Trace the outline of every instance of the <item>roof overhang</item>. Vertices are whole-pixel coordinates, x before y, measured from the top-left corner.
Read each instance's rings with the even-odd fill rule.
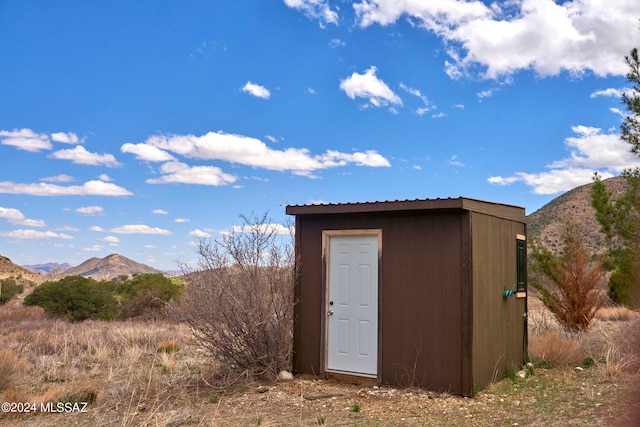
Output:
[[[343,214],[377,214],[399,212],[411,212],[444,210],[455,211],[455,210],[476,212],[520,222],[526,222],[525,210],[523,207],[486,201],[464,197],[446,198],[385,201],[329,204],[295,205],[288,205],[285,212],[290,215],[320,215]]]

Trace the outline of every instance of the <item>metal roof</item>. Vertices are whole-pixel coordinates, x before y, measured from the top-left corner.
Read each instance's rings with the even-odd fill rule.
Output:
[[[464,197],[444,198],[383,201],[316,204],[302,205],[288,205],[285,212],[290,215],[302,215],[364,213],[383,213],[417,211],[434,210],[465,210],[487,214],[521,222],[525,222],[525,208],[517,206]]]

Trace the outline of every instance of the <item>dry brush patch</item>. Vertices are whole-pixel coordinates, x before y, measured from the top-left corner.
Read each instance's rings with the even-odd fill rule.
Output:
[[[603,373],[597,365],[577,372],[572,365],[535,369],[535,375],[522,379],[507,379],[491,386],[471,399],[413,388],[365,387],[328,381],[319,381],[298,377],[289,383],[236,383],[235,388],[222,389],[211,387],[209,379],[216,371],[186,326],[165,322],[114,322],[90,321],[74,324],[45,319],[41,319],[6,333],[0,332],[0,347],[25,363],[8,387],[0,391],[0,398],[6,401],[91,401],[88,413],[21,415],[0,419],[0,425],[48,426],[59,425],[116,425],[125,426],[154,425],[266,426],[321,425],[366,426],[485,425],[614,425],[621,410],[629,405],[625,400],[625,386],[631,376],[626,370],[611,376]],[[610,340],[628,339],[630,348],[633,344],[629,330],[638,326],[624,321],[595,322],[593,332]],[[568,340],[576,338],[555,330],[561,338]],[[580,350],[584,352],[587,344],[579,341]],[[619,344],[617,348],[627,353],[625,345]],[[614,324],[620,329],[606,328]]]
[[[129,420],[130,425],[138,425],[139,413],[148,416],[148,411],[165,403],[180,401],[199,378],[198,361],[193,356],[198,351],[179,352],[180,347],[190,348],[192,338],[185,327],[170,323],[150,323],[90,321],[74,324],[48,319],[40,319],[36,322],[25,322],[21,330],[16,326],[8,333],[0,333],[0,381],[0,396],[4,401],[44,403],[53,402],[87,402],[93,414],[91,419],[102,418],[97,424],[108,424],[108,420]],[[41,414],[37,416],[22,415],[18,420],[36,425],[52,423],[51,416]],[[159,352],[159,345],[173,344],[174,353]]]

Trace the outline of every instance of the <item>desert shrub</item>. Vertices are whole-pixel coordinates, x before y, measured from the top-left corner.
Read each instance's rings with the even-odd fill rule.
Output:
[[[64,318],[71,321],[81,321],[87,319],[112,319],[115,315],[117,307],[117,302],[109,290],[95,280],[77,276],[69,276],[55,282],[46,282],[34,289],[32,293],[25,298],[24,303],[31,306],[41,306],[47,315]]]
[[[198,341],[221,367],[255,376],[276,375],[280,370],[290,369],[292,348],[294,260],[290,234],[284,244],[279,233],[282,226],[270,223],[265,215],[261,217],[241,217],[245,224],[219,240],[200,240],[197,249],[200,259],[198,268],[185,276],[187,283],[177,313],[189,325]]]
[[[122,318],[129,318],[139,316],[145,314],[151,314],[156,315],[165,307],[167,303],[176,298],[181,294],[183,287],[179,282],[173,281],[158,273],[159,274],[143,274],[135,276],[132,279],[121,282],[117,287],[117,293],[122,296],[119,316]]]
[[[602,370],[609,376],[613,377],[620,373],[630,373],[635,375],[640,374],[640,318],[635,318],[621,324],[620,327],[607,334],[607,341],[605,347]]]
[[[533,257],[532,270],[534,274],[530,283],[540,291],[542,301],[556,317],[560,324],[572,331],[582,331],[588,328],[597,311],[603,306],[607,299],[606,293],[600,288],[603,283],[606,273],[602,267],[604,260],[593,262],[584,247],[584,243],[576,225],[568,224],[564,227],[562,239],[563,251],[560,255],[556,255],[540,244],[533,244]]]
[[[13,381],[25,371],[28,365],[27,361],[13,350],[9,349],[0,349],[0,390],[5,389],[12,385]]]
[[[17,295],[21,293],[24,289],[23,285],[17,284],[13,276],[5,279],[0,280],[0,305],[5,303],[10,300]]]
[[[625,321],[632,320],[638,317],[639,313],[624,306],[613,306],[611,307],[604,307],[598,310],[595,316],[596,319],[604,321]]]
[[[175,340],[163,340],[158,344],[157,351],[159,353],[170,353],[175,352],[180,350],[180,346],[178,344]]]
[[[544,363],[553,366],[558,366],[580,364],[583,359],[583,354],[578,344],[575,342],[566,338],[562,334],[555,332],[548,332],[541,335],[533,335],[529,337],[529,344],[528,348],[530,357],[537,363]]]

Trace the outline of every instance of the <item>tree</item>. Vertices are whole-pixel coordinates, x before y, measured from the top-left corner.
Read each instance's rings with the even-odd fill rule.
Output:
[[[144,274],[136,275],[131,279],[124,280],[116,285],[116,292],[122,297],[120,309],[120,317],[125,318],[129,318],[139,316],[144,314],[149,315],[156,315],[171,301],[179,296],[182,291],[183,287],[180,283],[172,281],[159,272],[155,274]]]
[[[0,305],[5,303],[10,300],[15,296],[19,294],[24,291],[24,286],[16,283],[16,280],[12,277],[0,280]]]
[[[582,331],[588,328],[596,312],[606,301],[607,295],[599,288],[605,277],[603,266],[604,260],[593,262],[585,249],[583,240],[576,225],[572,224],[566,224],[562,236],[562,251],[561,255],[555,255],[540,243],[533,245],[533,262],[532,269],[535,275],[531,282],[533,286],[541,292],[543,302],[563,326],[572,331]]]
[[[242,217],[244,226],[217,240],[201,239],[197,246],[199,265],[196,269],[187,269],[185,290],[175,311],[179,318],[187,323],[202,346],[206,349],[222,370],[232,373],[244,372],[252,376],[276,376],[280,370],[290,369],[292,354],[294,258],[289,236],[285,244],[279,234],[280,226],[269,222],[266,215],[259,217]]]
[[[598,175],[595,176],[593,185],[591,190],[592,204],[596,211],[596,217],[609,241],[609,255],[613,269],[609,281],[609,296],[613,302],[633,307],[640,307],[640,174],[636,171],[625,171],[623,175],[627,184],[625,192],[614,201],[611,194],[606,188]]]
[[[111,319],[115,317],[117,302],[107,287],[95,280],[79,276],[68,276],[56,282],[46,282],[35,288],[33,292],[25,297],[24,304],[31,306],[36,305],[42,307],[47,315],[61,317],[71,321],[81,321],[87,319]]]
[[[626,106],[626,108],[629,113],[625,118],[621,127],[621,139],[632,145],[631,151],[636,154],[640,154],[640,59],[638,49],[634,47],[629,56],[625,56],[625,61],[629,67],[629,71],[626,75],[627,80],[633,85],[631,91],[622,93],[622,101]]]
[[[611,194],[606,188],[599,175],[595,174],[591,192],[592,204],[596,211],[596,217],[608,239],[610,246],[609,254],[614,268],[609,281],[609,296],[614,302],[634,307],[640,307],[640,170],[636,168],[632,170],[626,170],[623,174],[627,184],[626,190],[618,199],[614,201]],[[632,87],[629,92],[624,92],[621,100],[625,104],[628,114],[624,119],[621,128],[621,139],[630,144],[632,153],[640,156],[640,59],[638,51],[635,47],[629,55],[624,58],[630,69],[626,76]]]

